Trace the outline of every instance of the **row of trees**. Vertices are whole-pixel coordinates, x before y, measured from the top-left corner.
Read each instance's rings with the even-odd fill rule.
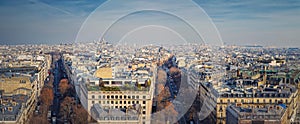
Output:
[[[87,111],[81,105],[81,104],[76,103],[76,101],[74,98],[74,94],[76,94],[76,91],[75,91],[73,86],[68,82],[68,79],[62,79],[59,84],[59,88],[60,92],[62,95],[62,101],[60,105],[60,113],[62,117],[62,119],[69,121],[67,122],[71,122],[74,124],[83,124],[88,123],[88,117],[89,115]]]
[[[61,103],[60,112],[62,116],[62,118],[74,124],[83,124],[88,123],[88,113],[80,104],[76,104],[76,102],[72,97],[66,96]]]
[[[157,95],[156,94],[157,108],[157,112],[160,112],[159,116],[154,118],[156,119],[153,121],[157,121],[155,123],[159,124],[163,124],[167,122],[176,122],[177,120],[178,113],[175,109],[173,104],[171,103],[169,99],[171,96],[169,89],[165,84],[166,84],[167,75],[165,71],[160,69],[161,70],[158,70],[156,87],[156,91],[155,91]]]
[[[30,124],[49,124],[47,117],[47,114],[52,104],[54,98],[53,87],[52,82],[53,84],[53,75],[49,75],[50,80],[48,81],[50,82],[45,83],[44,87],[42,88],[41,93],[38,100],[40,104],[39,107],[38,115],[34,115],[37,114],[34,112],[29,121]]]
[[[157,117],[162,121],[158,121],[158,123],[166,123],[166,118],[170,123],[174,123],[177,122],[178,118],[178,113],[175,109],[175,107],[172,102],[170,102],[171,93],[170,92],[169,87],[165,85],[167,81],[168,78],[172,79],[174,81],[173,83],[177,86],[178,90],[180,88],[181,80],[181,72],[179,68],[175,65],[176,57],[175,60],[173,56],[171,56],[160,65],[163,66],[169,69],[168,75],[164,70],[158,70],[157,83],[158,83],[156,86],[157,92],[159,92],[157,96],[157,110],[162,111],[164,115],[164,117]]]

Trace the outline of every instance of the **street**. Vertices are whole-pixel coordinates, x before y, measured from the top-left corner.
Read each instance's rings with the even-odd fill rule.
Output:
[[[51,106],[52,112],[52,124],[57,124],[60,119],[59,113],[60,111],[60,101],[61,103],[60,98],[61,94],[59,90],[59,85],[60,81],[62,78],[66,78],[65,70],[62,59],[61,60],[61,55],[59,54],[60,55],[55,55],[55,57],[58,57],[58,60],[53,63],[55,63],[55,67],[53,71],[54,79],[53,85],[54,97],[52,107]]]

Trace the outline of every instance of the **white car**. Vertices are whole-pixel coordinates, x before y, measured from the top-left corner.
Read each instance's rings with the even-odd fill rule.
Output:
[[[56,124],[56,117],[52,117],[52,124]]]

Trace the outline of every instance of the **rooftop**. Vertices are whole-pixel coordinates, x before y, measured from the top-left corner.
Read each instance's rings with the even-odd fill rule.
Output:
[[[230,113],[235,117],[241,119],[261,120],[280,120],[283,116],[286,111],[287,106],[285,104],[271,105],[266,105],[262,108],[246,108],[237,106],[233,104],[231,104],[231,105],[227,107],[226,111]]]
[[[16,121],[18,117],[19,114],[22,113],[22,110],[21,110],[24,103],[28,100],[28,96],[24,95],[15,95],[11,96],[0,96],[1,97],[0,100],[0,120],[11,121]]]
[[[92,113],[92,116],[98,120],[104,120],[106,121],[111,120],[109,121],[116,120],[118,121],[123,120],[139,120],[139,118],[141,114],[141,106],[139,104],[135,104],[127,108],[121,109],[116,109],[102,108],[102,106],[101,105],[97,103],[96,105],[95,103],[91,109]]]

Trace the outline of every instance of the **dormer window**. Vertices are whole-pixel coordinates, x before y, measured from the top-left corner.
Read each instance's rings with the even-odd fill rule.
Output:
[[[8,111],[12,112],[13,108],[12,107],[8,107]]]

